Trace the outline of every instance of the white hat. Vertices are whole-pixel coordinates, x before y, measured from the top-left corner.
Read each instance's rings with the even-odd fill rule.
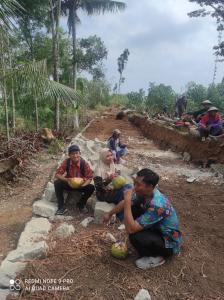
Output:
[[[206,100],[201,103],[203,104],[213,104],[208,100]]]
[[[208,112],[213,111],[219,111],[219,109],[213,106],[214,107],[212,107],[208,109]]]

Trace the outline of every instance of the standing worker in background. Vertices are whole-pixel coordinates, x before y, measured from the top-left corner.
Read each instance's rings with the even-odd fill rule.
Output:
[[[184,95],[178,99],[175,104],[175,115],[180,118],[181,118],[181,117],[186,110],[187,104],[187,99],[185,95]]]

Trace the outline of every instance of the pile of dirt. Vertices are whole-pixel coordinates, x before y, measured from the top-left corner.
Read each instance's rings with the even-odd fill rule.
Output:
[[[132,123],[140,129],[144,136],[151,139],[156,143],[162,148],[165,149],[170,148],[174,151],[183,153],[187,152],[191,155],[192,161],[202,161],[206,162],[211,161],[217,163],[224,163],[224,140],[210,141],[202,142],[196,137],[184,132],[180,132],[170,127],[165,126],[158,121],[149,120],[148,118],[137,115],[132,115],[129,119]]]

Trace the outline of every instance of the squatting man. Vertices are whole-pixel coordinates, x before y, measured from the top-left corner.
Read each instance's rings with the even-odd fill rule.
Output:
[[[134,181],[134,188],[126,190],[124,193],[124,199],[109,212],[104,215],[104,222],[108,224],[113,214],[118,214],[124,211],[124,221],[127,233],[128,233],[130,242],[137,251],[139,255],[139,259],[136,260],[136,266],[142,269],[146,269],[158,266],[163,264],[167,258],[171,258],[175,254],[179,253],[182,242],[182,236],[179,228],[179,224],[175,209],[165,195],[161,193],[157,187],[159,181],[159,177],[156,173],[149,169],[146,168],[139,171]]]

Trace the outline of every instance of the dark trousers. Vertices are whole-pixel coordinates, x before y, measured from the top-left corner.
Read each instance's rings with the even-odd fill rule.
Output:
[[[160,231],[156,229],[151,228],[149,229],[145,229],[143,230],[129,235],[129,239],[131,243],[138,253],[140,257],[146,256],[150,256],[154,257],[157,256],[161,256],[166,258],[172,256],[173,254],[173,250],[169,248],[165,248],[165,244],[164,240]],[[144,213],[143,209],[142,208],[137,206],[133,206],[132,209],[132,213],[135,220],[137,218]]]
[[[64,207],[64,199],[63,192],[66,191],[76,191],[80,192],[82,196],[77,205],[81,208],[85,206],[88,199],[92,194],[94,191],[94,186],[91,184],[90,184],[86,186],[75,189],[74,189],[68,185],[69,184],[61,180],[56,180],[54,183],[55,191],[58,203],[58,208],[60,209]]]
[[[208,137],[209,135],[210,134],[214,136],[216,136],[221,135],[223,131],[221,126],[214,126],[216,127],[212,127],[209,131],[209,129],[200,127],[199,130],[201,138],[202,137]]]

